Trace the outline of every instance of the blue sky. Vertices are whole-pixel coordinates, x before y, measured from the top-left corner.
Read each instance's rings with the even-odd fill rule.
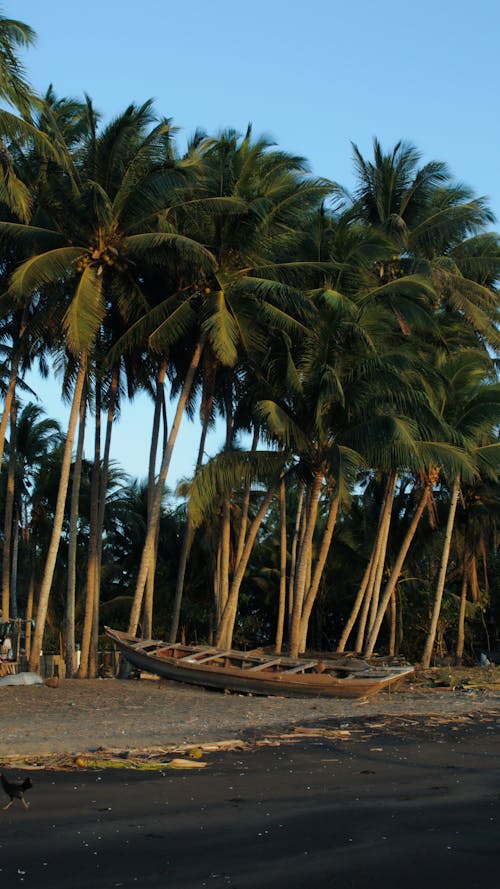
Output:
[[[154,98],[159,115],[171,117],[180,129],[179,146],[199,126],[211,134],[229,126],[243,132],[250,121],[256,135],[268,134],[284,149],[307,157],[314,172],[352,188],[351,140],[368,156],[375,135],[386,149],[402,138],[420,148],[424,160],[446,160],[456,178],[489,197],[492,210],[500,217],[500,139],[498,41],[500,30],[499,0],[444,0],[411,4],[387,0],[350,2],[261,0],[245,3],[223,0],[181,2],[169,0],[88,0],[83,4],[71,4],[64,0],[3,0],[3,14],[29,23],[38,34],[37,46],[24,55],[32,85],[43,92],[51,82],[57,94],[81,97],[86,91],[107,120],[131,103]],[[116,432],[114,455],[128,472],[141,477],[146,473],[151,409],[143,402],[125,410]],[[184,428],[169,483],[191,470],[196,448],[197,427]],[[50,415],[62,417],[59,402],[49,387],[42,396]]]

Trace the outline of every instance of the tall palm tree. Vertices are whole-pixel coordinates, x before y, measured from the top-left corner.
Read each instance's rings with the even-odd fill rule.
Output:
[[[160,229],[157,215],[166,205],[178,178],[169,160],[162,164],[159,159],[169,123],[164,121],[151,130],[152,115],[150,102],[139,108],[131,106],[98,137],[91,133],[85,152],[73,160],[70,175],[49,178],[46,190],[47,207],[38,214],[43,225],[27,225],[5,222],[0,224],[0,235],[37,251],[17,269],[12,278],[11,289],[18,299],[27,301],[40,293],[53,312],[54,324],[62,327],[64,347],[77,361],[76,381],[61,479],[60,497],[44,581],[42,585],[31,667],[36,668],[36,651],[40,649],[61,527],[79,405],[92,354],[109,305],[114,305],[123,316],[130,319],[145,303],[138,266],[146,262],[170,261],[177,256],[186,264],[192,260],[205,265],[211,262],[208,251],[194,242]]]

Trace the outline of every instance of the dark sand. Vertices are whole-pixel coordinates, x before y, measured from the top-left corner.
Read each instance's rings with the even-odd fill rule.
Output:
[[[252,739],[290,734],[290,726],[306,725],[320,734],[239,752],[207,753],[205,770],[149,772],[120,771],[30,772],[35,786],[28,793],[32,808],[26,813],[18,801],[0,816],[0,887],[23,886],[63,889],[118,887],[265,889],[431,889],[439,887],[495,889],[500,885],[500,707],[495,693],[407,692],[378,696],[366,703],[318,702],[316,711],[310,701],[229,697],[191,689],[162,687],[149,683],[103,683],[97,700],[106,714],[96,725],[97,742],[121,740],[121,749],[157,744],[156,722],[161,723],[163,742],[238,737]],[[66,683],[59,689],[10,689],[0,695],[1,743],[0,759],[9,778],[28,774],[8,760],[14,753],[90,749],[96,703],[96,684]],[[80,744],[73,747],[65,742],[74,740],[80,723]],[[68,725],[60,721],[67,711]]]

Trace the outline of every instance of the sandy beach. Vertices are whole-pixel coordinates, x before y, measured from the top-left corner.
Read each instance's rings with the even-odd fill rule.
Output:
[[[462,889],[496,885],[500,862],[499,826],[500,822],[500,697],[496,691],[404,688],[363,701],[318,701],[226,695],[154,681],[105,681],[63,682],[55,689],[42,687],[4,688],[0,696],[0,762],[10,779],[30,774],[34,785],[27,795],[32,807],[26,813],[18,801],[0,815],[0,877],[2,884],[57,889],[124,887],[243,889],[381,889],[453,886]],[[122,751],[157,747],[166,751],[177,745],[240,738],[244,749],[204,751],[205,769],[143,771],[26,769],[14,756],[42,754],[93,751],[100,747]]]

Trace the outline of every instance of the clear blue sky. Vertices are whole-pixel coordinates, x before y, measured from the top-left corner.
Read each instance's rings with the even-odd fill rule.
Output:
[[[229,0],[174,2],[170,0],[88,0],[80,5],[61,0],[2,0],[3,14],[29,23],[38,34],[38,45],[24,56],[32,85],[43,92],[51,82],[57,94],[80,97],[86,91],[108,120],[131,103],[154,98],[159,114],[171,117],[181,130],[179,146],[198,126],[211,133],[230,126],[242,132],[251,121],[256,135],[269,134],[284,149],[307,157],[314,172],[352,187],[351,140],[368,156],[375,134],[387,149],[401,138],[420,147],[424,160],[445,160],[457,178],[490,199],[491,208],[500,217],[500,138],[498,40],[500,29],[499,0],[421,0],[413,5],[394,0],[329,0],[255,0],[245,3]],[[143,402],[126,410],[116,433],[114,455],[132,475],[145,475],[151,410]],[[190,473],[196,448],[197,427],[185,428],[169,482]],[[57,402],[43,396],[50,414],[57,417]]]

